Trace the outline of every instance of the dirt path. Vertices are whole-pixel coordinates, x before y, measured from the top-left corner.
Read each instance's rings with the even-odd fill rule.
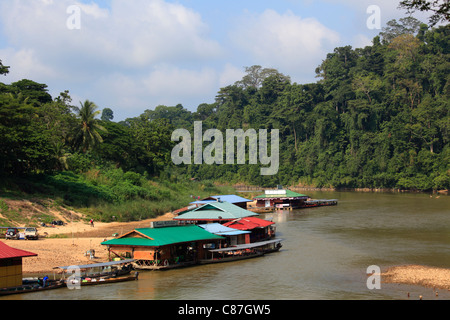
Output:
[[[155,221],[172,220],[174,216],[172,213],[167,213],[156,218],[133,222],[116,222],[108,223],[94,222],[93,228],[90,224],[83,222],[70,223],[64,226],[48,227],[39,229],[40,233],[45,232],[49,235],[62,234],[71,237],[73,233],[74,237],[85,238],[97,237],[101,238],[112,237],[114,233],[123,234],[138,228],[146,228],[150,227],[150,222]]]

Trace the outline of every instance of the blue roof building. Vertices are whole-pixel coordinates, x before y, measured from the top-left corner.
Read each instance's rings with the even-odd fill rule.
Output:
[[[197,226],[215,235],[225,237],[225,242],[226,246],[234,246],[247,243],[247,239],[251,239],[250,238],[251,231],[247,231],[239,230],[233,228],[227,227],[219,223],[211,223],[207,224],[201,224]]]
[[[251,202],[253,201],[236,195],[214,195],[216,196],[211,196],[198,201],[191,202],[190,204],[205,204],[219,201],[223,202],[227,202],[238,206],[245,209],[247,208],[247,202]]]
[[[236,205],[223,201],[212,201],[198,207],[194,209],[181,213],[176,217],[173,218],[173,220],[183,221],[185,223],[192,223],[201,224],[215,222],[222,223],[245,217],[253,216],[257,216],[258,214],[242,208]]]

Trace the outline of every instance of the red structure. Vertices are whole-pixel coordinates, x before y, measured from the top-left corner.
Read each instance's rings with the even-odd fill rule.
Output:
[[[271,238],[275,236],[275,231],[274,222],[262,219],[255,217],[245,217],[228,222],[223,224],[225,226],[239,230],[247,231],[251,231],[251,234],[246,234],[246,243],[252,243],[266,240]]]
[[[22,250],[13,248],[0,241],[0,288],[8,288],[22,285],[22,257],[28,257],[37,256],[37,254]]]

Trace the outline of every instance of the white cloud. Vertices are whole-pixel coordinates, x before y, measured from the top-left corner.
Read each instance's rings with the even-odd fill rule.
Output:
[[[164,64],[156,66],[154,69],[145,74],[137,74],[125,75],[121,73],[113,73],[106,75],[97,81],[91,88],[90,96],[100,92],[104,94],[101,101],[96,101],[99,105],[111,107],[115,113],[123,116],[126,112],[130,117],[130,114],[137,116],[147,109],[152,109],[158,105],[163,105],[172,106],[180,104],[191,110],[195,110],[199,104],[205,102],[210,103],[217,91],[218,75],[216,71],[210,68],[205,68],[198,70],[192,70]]]
[[[26,78],[35,80],[58,77],[58,72],[51,67],[43,64],[37,57],[33,49],[24,49],[16,50],[12,48],[8,48],[4,49],[0,49],[0,56],[4,64],[10,66],[8,77],[13,82]]]
[[[235,66],[230,63],[228,63],[224,66],[223,70],[219,76],[219,87],[221,88],[230,85],[234,84],[235,82],[240,80],[245,76],[244,67],[240,68],[235,67]]]
[[[218,82],[218,75],[210,68],[203,67],[211,60],[215,61],[223,54],[220,44],[209,36],[209,27],[202,19],[199,13],[178,3],[171,3],[160,0],[111,0],[109,8],[102,8],[94,3],[87,4],[72,0],[40,0],[36,1],[22,0],[1,0],[0,5],[0,29],[5,37],[3,41],[5,48],[0,48],[0,55],[5,65],[11,66],[10,73],[7,78],[11,82],[26,78],[48,84],[53,96],[67,88],[75,96],[93,100],[97,103],[124,109],[143,108],[141,111],[161,103],[183,103],[195,96],[207,95]],[[66,10],[74,5],[80,8],[80,29],[71,30],[67,26],[67,21],[73,13]],[[140,114],[136,109],[134,115]]]
[[[371,46],[372,44],[372,39],[363,34],[359,34],[355,36],[354,35],[351,45],[354,48],[363,48],[367,46]]]
[[[216,74],[213,69],[205,68],[198,70],[194,70],[184,69],[166,65],[162,66],[158,66],[144,81],[145,86],[149,93],[156,96],[160,95],[164,93],[168,93],[168,99],[171,99],[170,96],[178,97],[183,96],[187,97],[192,96],[197,96],[217,89],[216,84]]]
[[[369,16],[366,11],[369,6],[374,5],[378,6],[380,8],[381,20],[381,28],[385,27],[386,23],[391,20],[394,19],[398,20],[399,19],[407,16],[407,10],[399,8],[400,1],[384,0],[323,0],[323,1],[334,4],[341,4],[348,7],[350,9],[355,11],[355,27],[361,31],[366,26],[365,22]],[[412,15],[417,19],[427,24],[430,13],[417,11]]]
[[[333,50],[338,42],[340,37],[338,33],[326,27],[314,18],[302,18],[289,11],[283,14],[279,14],[273,10],[269,9],[258,15],[247,15],[243,17],[232,34],[232,38],[240,49],[245,51],[251,55],[255,64],[259,64],[265,67],[272,67],[284,72],[289,75],[301,77],[311,73],[327,53]]]
[[[90,59],[96,63],[112,63],[118,66],[141,67],[154,63],[174,61],[197,61],[217,56],[221,53],[220,44],[208,38],[208,28],[198,13],[179,4],[167,3],[162,0],[134,0],[131,6],[129,0],[112,0],[110,10],[101,8],[96,4],[82,4],[70,0],[52,1],[7,0],[2,2],[0,6],[1,11],[0,15],[5,32],[11,43],[21,47],[32,47],[40,52],[36,52],[54,61],[54,57],[70,59],[74,57]],[[81,10],[80,21],[81,30],[69,30],[65,24],[70,15],[65,11],[72,5],[79,6]]]

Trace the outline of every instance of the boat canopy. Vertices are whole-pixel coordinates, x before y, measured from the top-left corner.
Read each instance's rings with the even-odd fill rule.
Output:
[[[80,269],[84,269],[101,267],[105,267],[109,266],[125,264],[130,263],[135,261],[135,259],[126,259],[128,260],[113,261],[109,262],[92,264],[81,265],[63,266],[55,267],[52,269],[60,269],[67,270],[67,269],[76,267]]]
[[[225,248],[215,249],[207,250],[210,252],[221,252],[232,251],[241,250],[259,247],[264,246],[270,244],[277,243],[283,241],[283,239],[272,239],[274,240],[270,240],[258,242],[247,244],[236,245],[236,246]]]

